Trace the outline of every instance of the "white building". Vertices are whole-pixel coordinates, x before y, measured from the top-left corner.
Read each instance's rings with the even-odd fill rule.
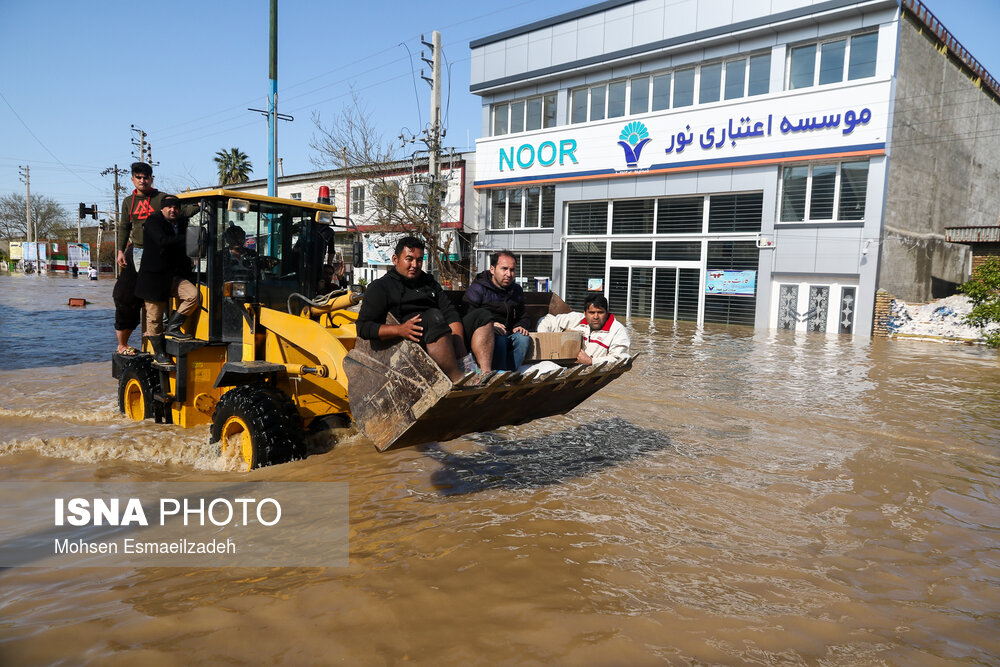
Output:
[[[471,45],[471,90],[483,98],[483,137],[477,143],[475,187],[479,195],[479,265],[488,253],[504,248],[516,252],[524,276],[551,276],[554,290],[578,308],[588,291],[602,290],[618,315],[870,335],[875,292],[882,287],[907,300],[925,300],[948,291],[969,275],[969,248],[945,241],[945,226],[995,224],[1000,206],[1000,117],[998,85],[917,0],[612,0],[475,41]]]

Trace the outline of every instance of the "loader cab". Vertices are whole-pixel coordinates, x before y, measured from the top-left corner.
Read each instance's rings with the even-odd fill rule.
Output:
[[[231,191],[201,193],[202,213],[191,220],[190,226],[197,224],[203,228],[203,250],[197,262],[198,281],[208,291],[209,340],[231,343],[241,342],[244,319],[244,304],[249,303],[286,312],[289,296],[299,294],[311,299],[315,297],[327,251],[332,250],[336,238],[332,217],[335,206],[306,203]]]

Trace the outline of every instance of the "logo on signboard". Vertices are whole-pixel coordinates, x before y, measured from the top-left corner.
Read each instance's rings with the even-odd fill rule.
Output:
[[[638,121],[634,121],[626,125],[621,132],[618,143],[624,149],[627,167],[636,167],[643,147],[650,141],[648,130],[644,124]]]

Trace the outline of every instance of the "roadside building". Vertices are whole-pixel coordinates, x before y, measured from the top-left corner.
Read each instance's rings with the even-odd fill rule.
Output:
[[[918,0],[612,0],[471,42],[471,91],[482,97],[482,138],[477,143],[475,188],[479,197],[477,260],[483,267],[487,253],[507,247],[520,257],[521,280],[529,290],[543,277],[577,308],[590,290],[604,291],[617,315],[870,335],[876,291],[882,288],[911,303],[946,295],[970,274],[970,247],[947,240],[945,227],[995,225],[1000,207],[1000,86]]]
[[[277,197],[316,202],[322,186],[328,188],[330,203],[336,205],[335,225],[352,233],[339,237],[337,249],[356,282],[360,280],[370,281],[382,275],[391,263],[392,250],[398,237],[404,234],[401,222],[407,218],[426,216],[428,161],[424,159],[405,160],[384,164],[366,174],[359,169],[318,171],[279,177],[276,187]],[[442,163],[441,247],[447,247],[450,260],[466,266],[463,275],[467,278],[471,269],[471,249],[474,242],[475,198],[472,188],[474,173],[474,153],[445,156]],[[261,179],[226,186],[225,189],[267,195],[267,179]],[[361,262],[354,266],[353,241],[360,241],[362,250]]]

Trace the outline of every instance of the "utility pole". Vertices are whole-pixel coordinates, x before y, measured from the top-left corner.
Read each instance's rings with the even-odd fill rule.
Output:
[[[132,145],[139,150],[138,157],[133,150],[132,156],[140,162],[144,162],[152,166],[156,166],[152,159],[151,150],[151,145],[147,140],[147,133],[133,124],[132,123],[131,130],[133,134]]]
[[[269,133],[268,196],[276,196],[279,165],[280,160],[277,156],[277,120],[294,121],[294,116],[278,113],[277,108],[278,103],[277,96],[277,0],[270,0],[270,36],[269,59],[269,85],[268,106],[267,110],[248,108],[248,110],[260,113],[267,118]]]
[[[114,200],[115,250],[119,247],[117,237],[118,223],[120,216],[120,201],[119,199],[122,187],[119,183],[119,177],[127,175],[129,171],[125,169],[119,169],[116,163],[114,165],[100,172],[101,176],[114,175]],[[100,232],[97,251],[98,263],[98,270],[100,270],[99,257],[100,259]],[[113,263],[116,279],[118,274],[119,268],[116,260]]]
[[[432,42],[428,43],[421,38],[422,44],[431,48],[431,60],[420,58],[431,66],[431,78],[423,77],[431,86],[431,107],[430,126],[425,139],[429,153],[428,175],[430,180],[429,187],[428,215],[432,239],[428,240],[432,248],[440,247],[441,221],[441,190],[442,186],[440,162],[441,142],[443,131],[441,120],[441,33],[435,29],[432,33]],[[432,250],[432,257],[428,258],[429,271],[439,275],[439,259],[437,250]]]
[[[26,184],[26,233],[28,244],[34,243],[33,234],[32,235],[33,228],[31,215],[30,198],[30,166],[19,166],[21,180]],[[37,263],[37,254],[36,261]]]
[[[277,156],[277,61],[277,0],[270,0],[269,71],[269,80],[270,88],[269,93],[268,116],[270,133],[269,150],[268,196],[276,197],[276,189],[278,177]]]
[[[96,266],[99,277],[101,268],[100,257],[100,252],[102,240],[103,226],[103,222],[98,224],[96,243],[96,252],[92,252],[90,261],[92,266]]]

